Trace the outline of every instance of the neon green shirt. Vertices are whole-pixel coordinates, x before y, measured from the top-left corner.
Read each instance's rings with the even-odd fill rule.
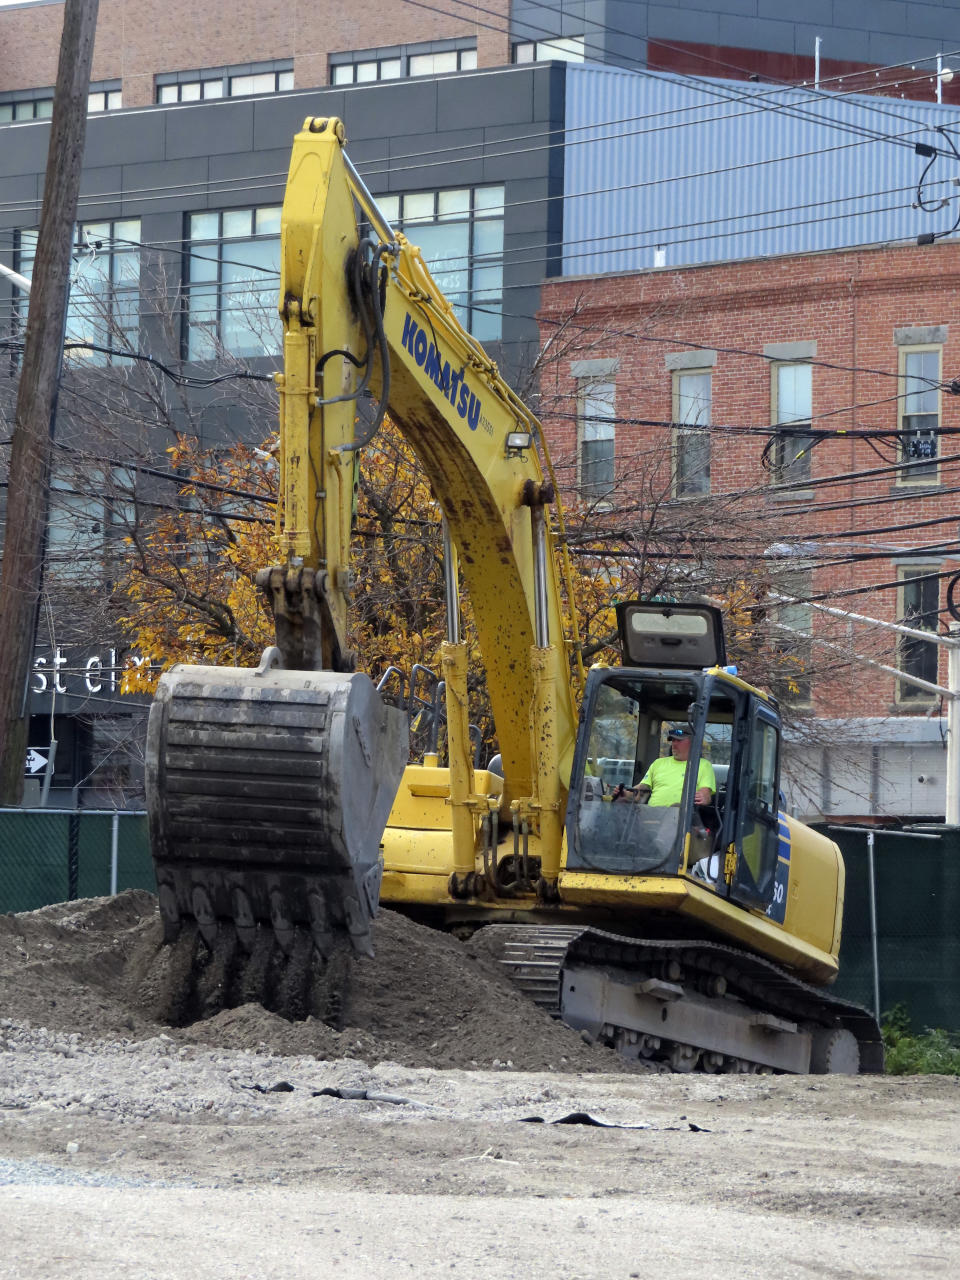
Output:
[[[648,804],[652,806],[666,806],[680,804],[687,763],[672,756],[657,759],[650,766],[639,785],[649,787],[651,792]],[[701,758],[698,769],[697,780],[697,789],[708,786],[712,793],[716,793],[716,780],[713,767],[709,760]]]

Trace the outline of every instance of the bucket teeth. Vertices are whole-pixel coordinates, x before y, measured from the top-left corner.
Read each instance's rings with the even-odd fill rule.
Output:
[[[149,719],[146,761],[148,810],[165,944],[175,943],[187,924],[199,939],[172,1007],[206,1017],[217,1006],[254,1000],[294,1011],[308,1007],[301,984],[348,939],[354,953],[372,955],[371,920],[377,909],[381,871],[380,842],[408,754],[406,714],[384,704],[367,676],[315,671],[287,671],[264,665],[257,672],[232,668],[177,666],[161,678]]]

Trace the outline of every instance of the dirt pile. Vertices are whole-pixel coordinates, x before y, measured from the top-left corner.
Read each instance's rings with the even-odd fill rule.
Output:
[[[376,959],[356,961],[343,1031],[336,1031],[314,1018],[293,1024],[255,1005],[245,1005],[184,1028],[170,1029],[157,1022],[144,995],[143,978],[161,943],[155,897],[142,891],[128,891],[116,897],[57,904],[33,912],[0,917],[0,1016],[54,1030],[105,1039],[146,1039],[164,1031],[178,1040],[227,1049],[251,1049],[276,1054],[395,1062],[410,1067],[472,1068],[511,1067],[518,1070],[623,1071],[626,1064],[609,1050],[585,1044],[576,1033],[547,1017],[511,986],[481,948],[418,925],[393,912],[383,911],[375,924]]]

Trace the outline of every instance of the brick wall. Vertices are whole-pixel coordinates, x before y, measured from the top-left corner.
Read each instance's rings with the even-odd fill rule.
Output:
[[[890,465],[865,442],[841,433],[857,428],[898,430],[898,348],[893,331],[907,327],[947,326],[941,373],[947,383],[960,372],[960,243],[942,243],[927,247],[886,248],[774,258],[628,275],[546,282],[540,319],[543,342],[558,332],[557,325],[577,307],[578,345],[549,371],[544,403],[558,406],[546,426],[558,452],[571,451],[575,440],[573,363],[588,351],[589,359],[617,357],[616,417],[670,421],[673,415],[672,376],[665,357],[700,344],[717,352],[713,375],[711,492],[730,493],[760,488],[764,497],[743,499],[763,522],[761,541],[798,543],[811,535],[834,535],[836,543],[825,542],[818,559],[841,559],[850,546],[856,556],[876,552],[880,557],[815,569],[813,594],[845,592],[895,580],[908,550],[939,542],[959,548],[960,465],[943,461],[938,484],[902,487],[896,470],[824,487],[823,478]],[[771,422],[771,368],[762,355],[766,344],[808,343],[817,342],[812,378],[814,425],[835,430],[838,436],[817,446],[811,456],[813,487],[793,499],[768,497],[770,475],[759,467],[765,438],[723,433],[719,425],[764,426]],[[861,665],[821,679],[815,688],[814,710],[825,716],[873,716],[903,713],[893,678]],[[657,440],[669,450],[669,429],[616,425],[617,465],[629,469],[632,458],[655,456]],[[825,603],[886,620],[896,619],[898,591],[872,591],[837,596]],[[897,662],[893,636],[875,632],[857,637],[859,650],[883,662]],[[960,399],[944,390],[941,396],[941,426],[960,428]],[[849,645],[848,627],[816,616],[816,633]],[[960,568],[960,558],[939,553],[928,558],[942,572]],[[940,437],[941,457],[960,452],[960,436]],[[864,532],[908,523],[912,527],[887,533]],[[949,523],[919,527],[921,521],[950,516]],[[947,662],[941,653],[938,682],[945,683]]]
[[[329,53],[476,35],[479,66],[501,66],[509,62],[507,27],[508,0],[489,0],[482,13],[483,26],[464,17],[409,5],[400,0],[338,0],[324,5],[301,0],[284,3],[279,0],[164,0],[159,6],[146,0],[100,0],[92,79],[121,79],[124,108],[153,103],[155,74],[278,59],[294,59],[295,87],[306,88],[327,84],[327,61]],[[61,2],[0,8],[0,91],[52,87],[55,81],[63,12]]]

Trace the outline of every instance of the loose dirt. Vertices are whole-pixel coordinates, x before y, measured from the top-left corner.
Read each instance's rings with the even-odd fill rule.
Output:
[[[391,911],[382,911],[374,925],[375,958],[354,960],[342,1032],[335,1031],[316,1018],[293,1024],[255,1004],[227,1010],[189,1027],[173,1029],[156,1020],[153,975],[162,944],[155,898],[140,890],[113,897],[50,906],[34,912],[0,917],[0,981],[5,992],[4,1016],[87,1037],[144,1039],[164,1032],[179,1042],[327,1059],[351,1056],[373,1063],[387,1060],[411,1067],[461,1068],[508,1067],[521,1070],[620,1071],[624,1064],[610,1049],[585,1044],[578,1034],[551,1019],[514,989],[484,948],[418,925]]]
[[[493,1280],[547,1276],[569,1280],[710,1277],[948,1277],[960,1270],[960,1082],[950,1078],[653,1076],[630,1073],[619,1059],[548,1019],[510,987],[479,945],[464,944],[385,911],[376,924],[377,959],[359,964],[341,1032],[315,1020],[293,1025],[250,1004],[178,1030],[155,1021],[144,979],[160,939],[154,899],[146,893],[126,893],[117,898],[62,904],[0,921],[0,1277],[197,1278],[475,1276]]]

